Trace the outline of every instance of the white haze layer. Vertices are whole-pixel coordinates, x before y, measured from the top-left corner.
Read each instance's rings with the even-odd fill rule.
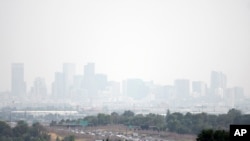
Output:
[[[210,83],[210,72],[213,70],[221,71],[227,75],[228,79],[228,86],[241,86],[245,88],[245,92],[250,93],[250,7],[250,1],[246,0],[66,0],[0,0],[0,91],[10,90],[11,67],[11,63],[16,62],[23,62],[25,65],[25,79],[29,88],[36,76],[45,77],[48,87],[53,80],[55,71],[62,71],[62,63],[67,62],[72,62],[77,64],[77,74],[83,74],[83,66],[88,62],[96,62],[96,72],[104,73],[108,75],[109,80],[113,80],[120,81],[124,79],[136,77],[146,80],[153,80],[158,84],[173,84],[174,79],[179,78],[186,78],[192,80],[201,80]]]

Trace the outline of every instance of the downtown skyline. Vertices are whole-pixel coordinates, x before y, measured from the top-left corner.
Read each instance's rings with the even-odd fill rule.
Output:
[[[167,1],[160,0],[152,1],[148,0],[124,1],[120,0],[114,1],[96,1],[88,0],[62,1],[58,0],[52,1],[31,1],[27,0],[14,2],[2,0],[0,4],[0,66],[1,70],[0,77],[0,91],[6,91],[10,90],[10,77],[11,75],[10,64],[16,62],[23,62],[25,65],[25,78],[28,86],[32,85],[34,78],[38,76],[44,77],[48,85],[53,82],[54,72],[62,70],[61,64],[65,62],[72,62],[77,64],[76,71],[77,74],[82,74],[82,65],[91,62],[96,62],[96,71],[108,74],[110,80],[121,81],[125,79],[138,77],[144,80],[153,80],[158,84],[172,84],[176,78],[182,78],[196,80],[203,80],[208,83],[210,79],[209,75],[211,70],[221,71],[227,74],[229,87],[236,86],[240,86],[244,87],[246,93],[250,94],[250,67],[249,63],[250,33],[250,3],[246,0],[232,1],[234,0],[206,1],[193,0]]]
[[[101,86],[103,91],[109,82],[118,82],[120,89],[117,94],[123,93],[123,81],[131,81],[138,80],[151,83],[156,86],[167,86],[182,87],[183,84],[186,85],[184,90],[178,91],[174,94],[177,96],[182,96],[183,94],[187,96],[190,95],[190,96],[197,90],[202,88],[194,88],[200,85],[204,85],[203,94],[199,94],[204,96],[204,94],[208,96],[213,94],[215,92],[207,92],[208,87],[212,91],[218,88],[222,88],[225,94],[227,88],[243,88],[244,92],[244,87],[239,86],[227,87],[228,80],[227,75],[222,72],[218,71],[211,71],[210,76],[210,81],[208,82],[201,80],[195,80],[182,78],[178,78],[174,79],[172,84],[160,84],[154,83],[154,80],[145,80],[141,78],[137,77],[133,78],[128,78],[121,81],[117,81],[109,79],[108,74],[96,72],[96,67],[95,63],[88,63],[84,65],[82,70],[82,74],[76,74],[76,65],[73,63],[63,63],[62,66],[63,69],[60,71],[54,72],[54,79],[52,83],[48,83],[44,77],[38,76],[35,77],[32,84],[30,86],[26,85],[25,74],[25,67],[24,63],[12,63],[11,68],[12,72],[11,79],[12,89],[8,92],[12,93],[13,90],[17,92],[21,90],[23,94],[20,94],[24,96],[33,91],[36,84],[42,82],[42,86],[45,90],[47,95],[53,95],[53,86],[56,83],[60,83],[59,87],[62,87],[60,92],[56,96],[68,95],[69,88],[75,85],[80,85],[76,87],[83,88],[87,88],[92,86],[97,84],[89,84],[90,83],[96,83]],[[98,77],[97,81],[91,82],[93,81],[91,77]],[[23,91],[27,91],[25,95]],[[139,95],[147,95],[143,93]],[[85,80],[87,82],[81,82]],[[81,95],[85,93],[80,93]],[[25,84],[25,89],[24,87]]]

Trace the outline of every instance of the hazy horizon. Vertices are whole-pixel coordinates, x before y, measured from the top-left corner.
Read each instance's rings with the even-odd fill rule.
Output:
[[[45,77],[47,86],[50,86],[54,78],[54,72],[62,72],[62,64],[66,62],[71,62],[77,65],[76,70],[77,74],[83,74],[83,66],[89,62],[94,62],[96,65],[96,72],[107,74],[109,80],[120,81],[127,78],[140,78],[146,80],[152,80],[158,84],[172,85],[175,79],[181,78],[203,81],[210,85],[210,74],[212,70],[220,71],[227,75],[228,81],[228,87],[237,86],[242,86],[245,90],[245,94],[250,94],[250,61],[250,42],[250,1],[244,0],[235,1],[231,0],[209,1],[200,1],[196,0],[188,1],[183,0],[177,1],[165,1],[161,0],[151,1],[150,0],[124,1],[119,0],[115,1],[110,0],[106,1],[93,0],[79,1],[35,1],[31,0],[15,1],[8,1],[0,0],[0,66],[1,70],[0,77],[0,91],[10,90],[11,78],[11,63],[19,62],[24,63],[25,80],[29,89],[36,77]]]

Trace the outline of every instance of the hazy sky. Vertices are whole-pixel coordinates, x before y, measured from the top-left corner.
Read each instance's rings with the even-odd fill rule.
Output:
[[[29,87],[37,76],[45,77],[47,85],[51,85],[55,71],[62,71],[62,62],[74,62],[77,66],[77,73],[82,74],[84,65],[88,62],[96,62],[96,72],[106,73],[109,79],[119,81],[126,78],[137,77],[147,80],[153,80],[159,84],[173,84],[174,79],[179,78],[185,78],[193,80],[202,80],[209,83],[211,70],[217,70],[223,72],[228,76],[228,86],[243,86],[248,93],[250,92],[250,0],[244,0],[127,0],[38,0],[0,0],[0,91],[10,90],[11,67],[11,63],[16,62],[23,62],[25,65],[25,78]]]

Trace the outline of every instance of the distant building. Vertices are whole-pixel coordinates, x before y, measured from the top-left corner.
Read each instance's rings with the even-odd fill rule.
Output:
[[[141,99],[146,97],[149,93],[149,88],[146,86],[144,81],[140,79],[128,79],[124,81],[123,82],[123,91],[124,95],[125,95],[134,99]]]
[[[199,81],[193,81],[192,84],[192,91],[194,96],[205,96],[207,92],[207,86],[205,82]]]
[[[239,87],[234,87],[235,91],[235,96],[238,98],[245,98],[244,89],[245,88]]]
[[[64,90],[64,94],[65,96],[69,96],[72,91],[73,87],[75,72],[75,64],[71,63],[64,63],[63,66],[63,76]]]
[[[84,90],[86,91],[88,96],[92,96],[97,94],[97,91],[95,79],[96,79],[95,74],[95,64],[93,63],[88,63],[88,64],[84,66],[84,70],[83,81],[82,85]]]
[[[24,80],[24,64],[22,63],[13,63],[11,66],[11,94],[14,96],[24,96],[26,93],[26,84]]]
[[[227,86],[227,79],[226,75],[221,72],[213,71],[211,73],[211,79],[210,88],[212,95],[223,97],[224,94]]]
[[[45,79],[43,78],[38,77],[38,78],[35,79],[33,83],[33,85],[31,89],[31,92],[32,96],[37,97],[43,97],[47,96],[47,88],[45,83]]]
[[[225,90],[225,94],[224,99],[226,103],[226,105],[230,107],[230,108],[234,108],[235,104],[236,93],[235,88],[228,88]]]
[[[82,75],[75,75],[74,78],[74,80],[72,92],[72,97],[74,98],[78,98],[78,97],[83,95],[84,92],[83,91],[82,85],[83,77]]]
[[[84,66],[84,76],[87,77],[94,77],[95,73],[95,64],[93,63],[88,63],[88,64]]]
[[[59,98],[60,100],[63,96],[64,98],[64,80],[63,73],[59,72],[56,72],[55,75],[53,84],[52,89],[53,97],[55,98]]]
[[[185,79],[177,79],[177,81],[176,79],[174,83],[175,89],[175,93],[177,98],[189,97],[190,95],[190,86],[189,82],[190,84],[189,80]]]
[[[102,95],[98,95],[101,97],[105,97],[111,100],[116,100],[121,96],[120,93],[121,95],[120,88],[120,83],[115,81],[110,81],[106,84],[108,85],[104,88],[106,89],[98,92]]]
[[[228,100],[232,103],[239,101],[245,98],[244,93],[244,89],[240,87],[235,87],[231,88],[227,88],[225,92],[224,98],[227,100]]]
[[[107,86],[111,94],[111,95],[115,96],[119,96],[121,92],[120,91],[120,83],[119,82],[111,81],[109,83],[108,81],[108,86]]]
[[[98,91],[101,91],[105,89],[108,83],[107,76],[108,75],[102,74],[96,74],[95,77],[95,81],[96,87]]]
[[[164,101],[168,100],[172,98],[173,98],[174,94],[174,87],[169,85],[166,85],[162,86],[157,86],[155,92],[156,98],[161,100]]]

